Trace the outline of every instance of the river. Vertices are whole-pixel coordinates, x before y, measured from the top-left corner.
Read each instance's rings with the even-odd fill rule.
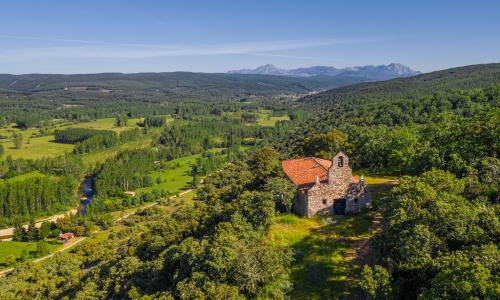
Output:
[[[82,183],[81,187],[81,191],[82,195],[80,205],[80,214],[85,215],[87,207],[92,200],[94,195],[93,182],[93,177],[91,176],[85,176],[84,180]]]

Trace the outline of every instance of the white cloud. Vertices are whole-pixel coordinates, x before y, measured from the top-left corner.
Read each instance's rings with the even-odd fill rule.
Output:
[[[41,40],[51,42],[90,44],[93,45],[65,46],[60,46],[14,49],[0,51],[0,61],[18,61],[33,60],[56,59],[135,59],[169,57],[190,56],[202,56],[236,54],[248,54],[286,57],[287,55],[268,53],[278,51],[311,48],[344,44],[366,43],[384,40],[380,38],[351,38],[329,39],[309,39],[268,41],[203,45],[168,45],[112,43],[95,41],[64,39],[55,39],[30,37],[0,36],[0,38],[12,38],[36,40]]]

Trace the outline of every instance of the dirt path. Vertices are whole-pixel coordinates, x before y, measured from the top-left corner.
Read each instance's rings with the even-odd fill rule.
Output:
[[[372,223],[365,236],[353,242],[350,246],[346,253],[345,260],[350,264],[355,264],[361,266],[366,264],[373,265],[373,250],[371,246],[372,238],[375,234],[381,230],[382,222],[382,214],[377,210],[374,214]]]
[[[42,261],[54,256],[56,253],[64,251],[73,247],[89,238],[87,237],[78,237],[71,240],[64,244],[64,246],[56,251],[46,256],[30,261],[34,263]],[[115,220],[115,223],[117,223],[124,219],[128,218],[134,214],[139,210],[148,208],[154,206],[158,204],[158,202],[154,202],[147,205],[139,207],[133,211]],[[0,278],[7,274],[13,271],[15,268],[11,268],[0,271]],[[176,195],[172,196],[171,195],[170,199],[174,199],[174,198],[182,196],[193,191],[190,189]],[[94,233],[101,231],[99,229],[93,232]]]
[[[63,218],[70,214],[75,214],[79,211],[76,209],[71,209],[70,211],[60,214],[52,216],[42,219],[35,223],[35,228],[40,228],[42,223],[47,221],[50,222],[55,222],[59,219]],[[1,229],[0,232],[0,238],[5,237],[11,237],[14,233],[14,228],[12,227],[13,228]],[[25,224],[24,226],[23,224],[23,228],[28,229],[29,225]],[[7,240],[9,239],[5,239],[3,240]]]

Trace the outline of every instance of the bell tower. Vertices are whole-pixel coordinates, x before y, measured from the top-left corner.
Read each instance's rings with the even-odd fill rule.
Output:
[[[338,186],[339,188],[343,188],[347,189],[352,180],[352,170],[349,164],[349,158],[344,152],[340,151],[332,158],[332,164],[328,172],[328,184]]]

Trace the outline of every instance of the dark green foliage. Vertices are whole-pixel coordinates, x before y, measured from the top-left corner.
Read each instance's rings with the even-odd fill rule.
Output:
[[[264,191],[271,193],[274,197],[277,209],[283,212],[291,212],[292,203],[296,195],[296,187],[287,179],[283,177],[272,177],[267,179],[264,187]]]
[[[166,120],[164,116],[146,116],[142,125],[144,126],[151,127],[162,127],[166,124]]]
[[[256,123],[257,121],[257,116],[255,114],[249,113],[243,113],[241,118],[243,122],[252,123]]]
[[[222,166],[237,159],[241,157],[242,153],[240,152],[239,147],[234,147],[229,149],[225,149],[219,152],[213,152],[207,151],[203,153],[200,158],[198,158],[196,163],[192,167],[192,175],[200,176],[204,176],[210,174],[215,171],[219,170]]]
[[[182,298],[201,297],[228,298],[251,297],[284,297],[288,284],[286,278],[291,257],[290,253],[284,249],[273,247],[264,242],[265,235],[274,215],[275,199],[271,193],[256,191],[262,187],[258,186],[251,190],[244,191],[247,185],[258,180],[249,171],[245,161],[209,177],[198,192],[198,200],[194,206],[182,206],[171,215],[163,215],[160,210],[149,209],[139,214],[150,220],[155,220],[149,224],[147,232],[133,241],[129,253],[118,256],[87,278],[75,293],[80,294],[98,284],[103,298],[121,298],[130,295],[156,295],[162,293]]]
[[[399,101],[403,99],[418,100],[432,95],[437,91],[444,91],[455,89],[485,88],[500,82],[500,64],[494,64],[474,65],[443,70],[405,78],[400,78],[386,81],[367,83],[363,83],[334,89],[303,98],[300,101],[309,105],[314,104],[317,109],[327,106],[331,109],[332,106],[351,104],[355,104],[359,106],[381,101],[390,101],[394,100]],[[360,111],[365,110],[360,107]]]
[[[100,136],[117,136],[113,131],[106,130],[102,130],[83,128],[65,128],[67,129],[57,130],[54,132],[55,140],[56,142],[73,144],[75,143],[82,142],[93,137]]]
[[[158,158],[158,152],[151,150],[147,151],[143,150],[131,150],[121,152],[113,159],[109,160],[102,165],[95,178],[95,186],[97,194],[101,196],[122,196],[124,191],[133,190],[137,188],[151,185],[151,178],[147,174],[154,169],[154,163]]]
[[[36,244],[36,250],[35,254],[37,257],[41,257],[46,256],[49,252],[49,250],[47,242],[43,241],[41,241]]]
[[[369,299],[392,299],[391,277],[388,271],[382,267],[377,264],[373,269],[366,265],[362,269],[360,284],[361,288],[365,291]]]
[[[115,126],[118,127],[122,127],[127,126],[128,120],[128,115],[124,113],[118,113],[116,114],[115,115]]]
[[[179,123],[175,122],[171,125],[166,127],[158,138],[155,144],[164,146],[179,155],[195,154],[211,148],[220,147],[232,147],[240,145],[242,139],[258,136],[260,128],[255,126],[246,126],[238,120],[223,120],[212,118],[202,118],[200,121],[196,120],[185,123]]]
[[[250,169],[255,175],[256,181],[261,184],[265,182],[266,178],[279,174],[280,168],[279,158],[278,160],[279,155],[274,149],[266,147],[251,154],[248,161],[248,165]]]
[[[491,275],[499,268],[489,260],[478,259],[486,252],[492,255],[491,259],[496,260],[500,257],[496,246],[500,235],[499,219],[493,204],[477,199],[466,198],[466,183],[447,172],[437,170],[424,173],[421,177],[404,177],[388,198],[383,202],[384,226],[383,232],[376,241],[376,247],[379,252],[379,260],[392,268],[393,283],[402,298],[414,298],[419,294],[429,299],[442,298],[491,298],[499,284],[498,279]]]
[[[329,131],[330,132],[314,134],[308,137],[304,141],[304,154],[307,156],[315,156],[330,160],[331,160],[334,155],[340,151],[343,151],[349,153],[351,149],[348,140],[348,136],[344,133],[336,129]]]
[[[31,115],[22,115],[17,118],[15,122],[16,122],[16,126],[21,129],[27,129],[32,127],[36,127],[40,125],[41,125],[42,120],[41,116],[33,114],[29,114]]]
[[[77,204],[75,192],[76,190],[76,180],[68,176],[56,177],[46,176],[42,177],[28,178],[22,181],[8,182],[4,184],[0,184],[0,199],[3,199],[3,204],[0,208],[0,221],[4,224],[8,224],[12,222],[16,216],[20,216],[24,218],[28,216],[40,216],[49,214],[64,210]]]
[[[110,135],[97,135],[76,144],[73,151],[76,154],[82,154],[96,151],[102,149],[109,148],[115,146],[119,144],[119,139],[118,134],[114,133]]]
[[[500,96],[500,88],[495,86],[490,88],[465,91],[450,91],[446,94],[437,94],[424,101],[414,101],[407,99],[369,102],[365,105],[361,106],[344,103],[323,114],[316,120],[309,121],[290,137],[279,143],[282,150],[292,155],[322,155],[317,149],[324,148],[327,140],[325,130],[332,128],[339,128],[348,135],[348,144],[341,147],[351,148],[351,159],[355,167],[399,174],[417,174],[433,168],[448,170],[460,176],[471,173],[481,162],[489,158],[497,157],[500,149],[498,123]],[[392,115],[387,120],[386,114]]]
[[[8,156],[5,161],[0,161],[0,176],[5,179],[36,170],[40,171],[41,173],[59,176],[69,176],[75,178],[80,178],[83,174],[83,166],[81,157],[72,154],[68,154],[63,156],[52,158],[47,158],[35,160],[25,159],[19,159],[13,160]]]

